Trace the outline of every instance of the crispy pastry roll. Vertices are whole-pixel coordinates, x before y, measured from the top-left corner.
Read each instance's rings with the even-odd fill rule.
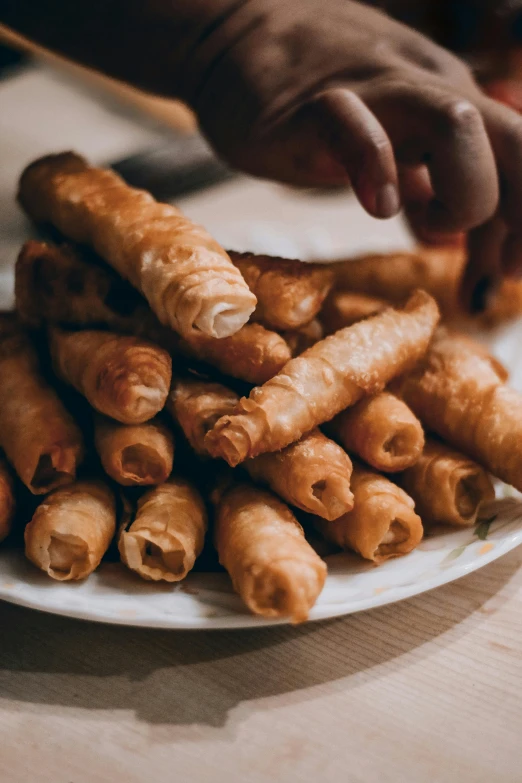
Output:
[[[326,334],[331,334],[379,312],[390,305],[384,299],[343,290],[335,290],[328,297],[320,314],[320,318]]]
[[[319,319],[315,318],[309,323],[299,329],[283,331],[282,335],[289,346],[292,357],[298,356],[325,336],[323,325]]]
[[[494,488],[488,475],[482,467],[467,457],[436,440],[428,439],[419,461],[398,477],[399,483],[415,502],[415,506],[424,523],[439,523],[457,526],[470,526],[475,523],[480,506],[494,499]]]
[[[406,402],[427,428],[437,434],[450,444],[487,468],[494,475],[522,491],[522,395],[503,384],[505,376],[499,363],[492,359],[481,346],[477,347],[468,339],[440,330],[424,360],[403,382],[401,392]]]
[[[327,427],[327,431],[348,451],[356,454],[373,467],[384,472],[395,472],[404,470],[417,462],[424,446],[424,434],[420,422],[404,402],[391,393],[385,391],[371,397],[364,398],[355,405],[339,414]]]
[[[95,418],[95,445],[105,472],[118,483],[125,486],[138,485],[142,486],[159,484],[167,480],[172,471],[174,452],[174,439],[172,433],[164,423],[156,419],[141,424],[131,425],[122,424],[98,414]]]
[[[79,155],[68,152],[40,158],[25,169],[20,180],[19,200],[29,216],[37,222],[50,222],[67,237],[90,246],[145,296],[161,323],[168,325],[183,335],[189,335],[196,330],[215,337],[225,337],[234,333],[247,321],[256,304],[256,299],[224,250],[203,228],[195,224],[172,205],[157,203],[149,193],[129,187],[114,171],[92,167]]]
[[[146,492],[139,500],[135,517],[129,528],[121,532],[119,540],[119,549],[123,562],[142,577],[147,580],[174,582],[182,580],[193,567],[196,559],[202,550],[207,526],[207,516],[204,502],[198,491],[188,482],[180,478],[171,478],[165,483]]]
[[[240,271],[248,286],[257,298],[257,306],[252,318],[275,330],[296,329],[309,323],[318,313],[333,283],[334,274],[329,265],[305,263],[299,261],[249,253],[240,253],[229,251],[230,258]]]
[[[334,520],[353,508],[353,495],[350,489],[350,478],[352,471],[351,460],[342,448],[317,430],[313,432],[279,452],[263,454],[244,463],[244,467],[254,481],[266,484],[285,501],[305,511],[315,514],[328,520]]]
[[[126,424],[139,424],[153,418],[164,406],[169,390],[171,378],[171,359],[167,352],[155,345],[139,338],[94,330],[71,332],[54,327],[49,330],[50,348],[55,372],[62,380],[71,385],[84,396],[96,410]]]
[[[414,365],[426,351],[439,317],[437,305],[429,295],[419,291],[412,296],[403,311],[391,309],[338,332],[317,343],[300,356],[290,361],[281,372],[262,386],[254,389],[249,397],[241,400],[234,414],[222,417],[205,439],[211,456],[222,457],[233,466],[250,457],[283,448],[368,394],[380,392],[390,380]]]
[[[355,464],[352,476],[352,488],[354,495],[354,509],[331,523],[316,518],[316,526],[326,539],[345,549],[352,549],[367,559],[379,563],[391,558],[409,553],[420,543],[423,533],[421,518],[415,513],[413,500],[403,490],[383,476]]]
[[[215,505],[215,544],[220,562],[229,573],[235,589],[252,612],[266,617],[289,618],[295,623],[304,622],[322,590],[326,576],[326,565],[307,542],[301,527],[288,507],[271,493],[259,489],[247,483],[234,483],[221,493],[215,492],[213,498]]]
[[[166,404],[166,409],[181,428],[194,451],[201,456],[208,456],[208,451],[204,442],[206,434],[211,430],[218,419],[222,416],[233,411],[239,400],[239,396],[232,390],[221,384],[200,379],[190,376],[174,378],[171,391]]]
[[[77,468],[83,458],[83,442],[81,432],[61,402],[53,388],[49,386],[42,376],[36,352],[28,336],[18,326],[13,315],[0,315],[0,445],[22,481],[33,494],[45,494],[56,487],[74,480]]]
[[[112,492],[102,481],[79,481],[54,491],[41,502],[25,530],[25,552],[28,559],[54,579],[61,581],[84,579],[96,569],[109,546],[115,532],[116,524],[115,500]]]
[[[248,323],[232,336],[218,340],[201,334],[195,334],[179,343],[179,352],[189,358],[193,357],[212,365],[226,375],[241,379],[253,384],[262,384],[278,373],[291,358],[291,350],[284,338],[275,332],[264,328],[261,324]]]
[[[13,478],[11,472],[5,459],[0,456],[0,542],[6,538],[10,531],[16,507],[14,484]]]
[[[414,251],[369,255],[338,262],[334,266],[337,287],[398,303],[404,302],[415,289],[423,289],[435,297],[444,315],[453,314],[456,306],[458,288],[466,261],[465,247],[456,245],[445,247],[419,247]]]
[[[95,328],[100,326],[151,340],[172,354],[205,362],[214,366],[224,374],[239,378],[253,384],[261,384],[277,373],[291,357],[290,348],[282,336],[256,323],[248,323],[230,337],[219,339],[195,331],[186,339],[161,324],[141,295],[94,254],[76,247],[64,245],[58,247],[41,242],[29,241],[22,248],[16,266],[15,285],[17,309],[23,322],[31,326],[40,326],[45,323]]]

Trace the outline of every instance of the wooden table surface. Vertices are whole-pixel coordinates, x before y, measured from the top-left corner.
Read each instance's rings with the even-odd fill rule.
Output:
[[[522,780],[522,551],[518,550],[460,581],[402,603],[342,619],[296,628],[283,627],[233,632],[168,632],[95,625],[43,614],[0,603],[0,779],[4,783],[143,783],[148,780],[256,783],[306,781],[331,783],[517,783]],[[0,87],[0,246],[4,266],[0,266],[0,306],[11,299],[11,264],[26,227],[13,202],[14,183],[20,166],[43,151],[74,146],[101,159],[134,151],[155,138],[156,131],[102,105],[93,105],[60,77],[34,71]],[[55,113],[61,100],[68,110]]]

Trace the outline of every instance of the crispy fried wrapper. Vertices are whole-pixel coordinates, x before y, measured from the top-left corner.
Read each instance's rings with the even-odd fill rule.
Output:
[[[371,397],[365,398],[352,407],[342,412],[331,422],[327,425],[327,431],[348,451],[357,455],[374,468],[384,472],[395,472],[404,470],[417,462],[421,455],[424,444],[424,435],[421,423],[404,402],[387,390]]]
[[[244,463],[244,467],[255,482],[268,485],[273,491],[290,504],[310,513],[316,514],[328,520],[334,520],[353,508],[353,495],[350,488],[350,478],[352,471],[352,462],[344,450],[318,430],[314,431],[295,443],[278,452],[264,454]]]
[[[40,326],[44,323],[89,328],[102,327],[150,340],[174,355],[205,362],[216,367],[221,373],[260,385],[276,374],[291,357],[290,347],[283,337],[257,323],[248,323],[233,335],[219,340],[197,331],[184,339],[171,329],[161,324],[143,297],[95,254],[85,249],[68,245],[56,246],[33,240],[23,246],[17,261],[15,279],[16,303],[20,318],[29,326]]]
[[[131,336],[125,336],[110,332],[91,330],[70,332],[53,326],[49,331],[49,344],[55,372],[65,382],[72,386],[88,400],[94,409],[126,424],[139,424],[151,419],[163,408],[169,392],[172,368],[171,358],[167,352],[150,342]]]
[[[16,508],[16,501],[13,477],[6,460],[0,456],[0,543],[4,540],[10,532]]]
[[[460,527],[474,525],[480,508],[483,504],[492,501],[495,495],[492,483],[486,471],[475,462],[439,441],[429,438],[426,443],[423,453],[415,465],[402,473],[398,478],[399,483],[415,502],[416,511],[421,517],[424,524],[446,524]]]
[[[256,299],[224,250],[203,228],[195,224],[172,205],[157,203],[150,193],[129,187],[114,171],[91,167],[83,157],[71,152],[42,157],[26,168],[20,180],[19,199],[26,212],[34,221],[51,223],[70,239],[90,246],[138,290],[143,294],[162,323],[187,336],[197,330],[214,337],[225,337],[234,333],[246,322],[256,306]]]
[[[326,335],[330,334],[380,312],[390,305],[383,299],[359,293],[335,289],[326,300],[320,315],[320,319]]]
[[[462,244],[443,247],[420,246],[414,251],[369,255],[334,263],[336,275],[336,287],[331,299],[338,304],[331,309],[332,325],[341,328],[342,323],[340,314],[344,308],[349,311],[349,294],[357,293],[374,298],[376,302],[380,299],[400,304],[416,289],[420,288],[431,294],[437,301],[444,317],[453,321],[466,323],[470,321],[469,315],[462,310],[459,294],[460,286],[467,259],[466,247]],[[485,311],[470,319],[479,326],[489,328],[522,315],[522,280],[506,279],[488,300]],[[330,297],[323,306],[327,314],[324,322],[327,329],[330,301]]]
[[[212,456],[222,457],[232,466],[263,453],[281,449],[297,440],[323,422],[331,420],[337,413],[354,404],[365,395],[380,392],[390,380],[413,366],[425,353],[439,318],[437,305],[429,295],[419,291],[412,296],[403,310],[390,309],[338,332],[317,343],[300,356],[292,360],[272,379],[241,400],[234,414],[222,417],[206,438],[206,445]]]
[[[46,497],[38,507],[25,530],[25,553],[29,560],[55,580],[63,581],[84,579],[96,569],[109,546],[116,530],[116,515],[114,494],[102,481],[92,480],[78,482],[56,490]]]
[[[204,380],[191,376],[174,378],[171,391],[166,404],[166,409],[181,428],[194,451],[201,456],[209,456],[204,442],[206,434],[211,430],[218,419],[222,416],[233,411],[239,400],[239,396],[232,390],[221,384]]]
[[[0,445],[22,481],[33,494],[44,494],[59,486],[73,481],[84,454],[82,434],[56,393],[41,375],[38,357],[30,339],[18,325],[13,314],[0,315]]]
[[[326,565],[306,541],[302,528],[288,507],[272,494],[247,483],[232,483],[223,491],[213,492],[215,507],[215,544],[220,562],[227,570],[232,580],[234,588],[252,612],[265,617],[288,618],[294,623],[304,622],[322,590],[326,577]]]
[[[146,492],[139,500],[135,517],[128,529],[122,530],[119,540],[119,550],[123,562],[146,580],[175,582],[182,580],[193,567],[196,559],[202,550],[207,526],[207,514],[202,497],[193,485],[183,479],[173,477],[165,483]]]
[[[423,535],[422,519],[415,513],[413,500],[400,488],[384,476],[355,464],[352,476],[352,488],[354,495],[354,509],[333,522],[326,522],[316,517],[315,523],[317,528],[326,539],[345,549],[357,551],[361,556],[378,564],[397,556],[408,554],[420,543]]]
[[[124,486],[139,486],[156,485],[165,482],[172,472],[174,454],[174,436],[166,425],[157,418],[144,423],[132,425],[122,424],[99,414],[95,416],[95,445],[105,472],[118,483]]]
[[[453,315],[457,306],[457,293],[466,261],[465,246],[453,245],[445,247],[428,247],[422,246],[412,251],[367,255],[335,263],[333,268],[336,275],[336,288],[359,293],[400,304],[406,300],[415,289],[423,289],[435,298],[445,316]]]
[[[249,253],[240,253],[229,251],[230,258],[240,271],[248,286],[257,298],[257,305],[252,318],[275,330],[297,329],[309,323],[318,313],[333,283],[334,274],[331,268],[324,264],[314,264],[293,260]]]
[[[404,399],[427,428],[457,449],[483,465],[492,474],[522,491],[522,394],[504,385],[505,373],[501,365],[482,348],[466,338],[440,330],[423,362],[403,382],[400,391]]]
[[[317,317],[307,324],[299,329],[283,331],[282,335],[289,346],[292,358],[298,356],[325,336],[325,332],[321,322]]]

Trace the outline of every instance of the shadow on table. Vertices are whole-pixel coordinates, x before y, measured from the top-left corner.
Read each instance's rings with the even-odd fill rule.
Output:
[[[414,649],[416,659],[433,651],[432,641],[442,648],[503,604],[514,587],[508,583],[522,561],[517,551],[457,582],[404,602],[341,619],[295,628],[279,626],[264,629],[220,632],[184,631],[156,631],[91,624],[43,614],[0,603],[0,695],[6,706],[10,700],[57,707],[75,707],[90,710],[124,710],[134,712],[138,720],[153,724],[220,727],[226,725],[230,711],[242,702],[279,695],[278,704],[298,703],[315,697],[314,688],[326,688],[342,678],[344,692],[366,679],[410,665]]]

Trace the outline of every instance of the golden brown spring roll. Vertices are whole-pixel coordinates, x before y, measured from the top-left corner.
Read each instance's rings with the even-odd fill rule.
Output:
[[[410,553],[420,542],[423,535],[423,529],[420,517],[415,513],[413,500],[403,490],[383,476],[355,464],[352,476],[352,488],[354,495],[354,509],[333,522],[329,522],[316,518],[316,526],[325,538],[343,548],[354,550],[366,559],[379,563],[391,558]]]
[[[267,484],[273,491],[290,504],[328,520],[334,520],[353,508],[353,495],[350,488],[350,478],[352,470],[351,460],[342,448],[317,430],[279,452],[263,454],[244,463],[244,467],[255,482]]]
[[[383,299],[359,293],[335,289],[327,299],[320,314],[320,318],[326,334],[330,334],[384,310],[390,304]]]
[[[459,526],[472,526],[475,522],[481,505],[494,499],[494,488],[488,475],[482,467],[467,457],[436,440],[428,439],[421,457],[415,465],[402,473],[398,478],[399,483],[415,502],[416,510],[425,524],[438,523]]]
[[[334,274],[331,268],[324,264],[312,264],[299,261],[249,253],[239,253],[229,250],[230,258],[240,271],[248,286],[257,298],[257,304],[253,319],[262,323],[268,327],[277,330],[296,329],[309,323],[318,313],[333,283]]]
[[[28,559],[54,579],[61,581],[84,579],[96,569],[109,546],[116,529],[115,499],[112,492],[102,481],[79,481],[54,491],[41,502],[25,530],[25,552]]]
[[[202,550],[207,526],[207,516],[204,502],[198,491],[188,482],[179,478],[171,478],[165,483],[146,492],[139,501],[136,515],[128,530],[123,530],[119,539],[119,549],[123,562],[145,579],[159,581],[176,582],[184,578],[193,567],[196,559]]]
[[[300,356],[290,361],[280,373],[262,386],[254,389],[249,397],[241,400],[234,414],[222,417],[206,437],[206,445],[212,456],[224,458],[232,466],[263,453],[278,450],[294,442],[320,424],[331,419],[342,410],[354,404],[366,394],[374,394],[382,390],[393,377],[401,374],[414,365],[425,353],[439,318],[437,305],[429,295],[419,291],[412,296],[403,311],[391,309],[338,332],[313,346]]]
[[[178,351],[188,358],[193,357],[212,365],[224,374],[255,384],[264,383],[278,373],[291,358],[290,347],[280,334],[266,329],[261,324],[248,323],[232,336],[218,340],[202,335],[195,335],[185,340],[180,340]]]
[[[256,299],[224,250],[203,228],[195,224],[172,205],[157,203],[150,194],[130,187],[114,172],[90,166],[84,158],[71,151],[38,159],[25,169],[20,180],[19,201],[33,221],[51,223],[67,237],[90,246],[145,296],[160,321],[186,336],[197,330],[214,337],[226,337],[236,332],[248,320],[256,305]]]
[[[291,357],[290,349],[284,338],[256,323],[248,323],[232,336],[218,340],[196,331],[185,340],[168,327],[162,325],[152,312],[145,299],[97,256],[83,248],[63,245],[59,247],[38,241],[29,241],[23,246],[17,261],[15,279],[16,305],[20,317],[28,326],[40,326],[44,323],[93,328],[103,326],[112,330],[148,339],[173,354],[211,364],[224,374],[239,378],[253,384],[261,384],[276,374]]]
[[[436,299],[444,315],[453,314],[457,303],[457,294],[466,261],[466,252],[464,246],[430,247],[421,246],[414,251],[406,251],[382,254],[367,255],[334,263],[337,288],[369,295],[400,304],[406,300],[415,289],[423,289]]]
[[[222,384],[207,381],[188,376],[175,378],[172,384],[172,388],[166,404],[166,409],[181,428],[194,451],[201,456],[209,456],[204,442],[206,434],[212,429],[217,420],[227,413],[233,411],[239,400],[239,396],[233,391]]]
[[[49,342],[54,369],[57,375],[87,398],[94,409],[126,424],[140,424],[152,418],[164,407],[170,387],[172,364],[167,352],[155,345],[139,338],[94,330],[75,332],[66,331],[53,326],[49,331]]]
[[[6,538],[10,531],[15,512],[16,504],[13,478],[11,472],[5,459],[0,456],[0,542]]]
[[[391,393],[385,391],[371,397],[364,398],[354,406],[342,412],[331,422],[327,425],[327,432],[339,442],[348,451],[357,455],[374,468],[384,472],[396,472],[404,470],[417,462],[421,455],[424,444],[424,434],[420,422],[404,402]]]
[[[505,385],[501,366],[480,347],[476,350],[470,339],[440,330],[424,360],[404,381],[401,388],[402,396],[425,426],[457,449],[486,467],[490,473],[522,491],[522,395]]]
[[[251,611],[265,617],[290,618],[293,623],[298,623],[306,620],[322,589],[326,578],[326,565],[307,542],[301,527],[288,507],[273,495],[246,483],[234,483],[222,493],[214,493],[213,499],[216,505],[215,518],[215,544],[220,562],[228,572],[232,580],[234,588]]]
[[[74,481],[77,468],[83,458],[83,442],[81,432],[51,386],[42,377],[36,352],[29,338],[19,327],[13,315],[0,315],[0,445],[22,481],[33,494],[44,494],[58,486]]]
[[[282,335],[289,346],[292,358],[298,356],[317,342],[322,339],[325,335],[322,323],[316,318],[308,324],[298,329],[284,331]]]
[[[138,485],[143,486],[160,484],[167,480],[172,471],[174,452],[174,441],[173,434],[164,423],[156,419],[138,425],[124,425],[98,414],[95,418],[95,445],[105,472],[118,483],[125,486]]]

